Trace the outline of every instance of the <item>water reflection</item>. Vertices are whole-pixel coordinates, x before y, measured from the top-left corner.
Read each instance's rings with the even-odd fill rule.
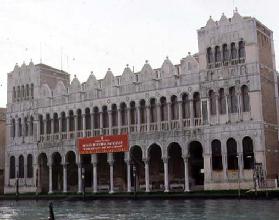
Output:
[[[139,220],[146,219],[151,220],[158,219],[175,220],[179,219],[200,220],[209,220],[224,219],[232,220],[236,219],[255,220],[259,219],[272,220],[278,219],[279,211],[278,209],[279,201],[275,201],[231,200],[162,200],[149,200],[145,201],[141,200],[136,201],[116,200],[112,201],[106,200],[100,200],[96,201],[88,201],[84,202],[80,201],[73,202],[67,201],[54,201],[54,211],[56,219],[75,220],[103,220],[110,219],[119,220],[132,219]],[[17,201],[0,201],[0,219],[25,220],[32,220],[47,219],[48,215],[48,201]]]

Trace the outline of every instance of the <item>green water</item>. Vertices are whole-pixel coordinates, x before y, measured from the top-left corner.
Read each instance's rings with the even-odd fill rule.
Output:
[[[279,201],[275,200],[270,200],[266,201],[260,200],[178,200],[140,200],[136,201],[120,200],[100,200],[96,201],[53,201],[55,219],[76,220],[86,220],[90,219],[99,220],[113,219],[114,220],[133,219],[137,220],[146,219],[150,220],[155,219],[164,219],[168,220],[181,219],[197,220],[210,219],[214,220],[218,219],[227,220],[237,219],[254,220],[260,219],[267,220],[279,220]],[[0,201],[0,219],[25,220],[33,220],[48,219],[48,201]]]

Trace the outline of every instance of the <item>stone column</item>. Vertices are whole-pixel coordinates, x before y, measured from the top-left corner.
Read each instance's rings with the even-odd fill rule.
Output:
[[[91,157],[93,168],[93,192],[96,193],[97,193],[98,189],[97,188],[97,156],[96,154],[92,154]]]
[[[193,103],[193,99],[191,99],[190,101],[189,99],[190,107],[190,127],[193,127],[194,125],[194,112]]]
[[[78,118],[76,113],[74,116],[74,125],[75,137],[78,130]]]
[[[63,165],[63,193],[67,193],[67,165],[65,162]]]
[[[117,120],[118,134],[122,133],[121,132],[121,113],[119,107],[117,110]]]
[[[183,128],[182,115],[182,101],[179,101],[178,104],[178,113],[179,127],[181,130]]]
[[[111,109],[109,112],[108,110],[108,114],[109,126],[109,133],[111,136],[112,132],[112,114]]]
[[[216,96],[215,100],[216,98],[216,123],[219,124],[219,97],[216,92],[215,96]]]
[[[210,121],[211,117],[210,106],[210,102],[208,97],[206,101],[207,101],[207,116],[208,114],[207,120],[207,124],[211,125],[210,124],[211,120]]]
[[[156,114],[156,118],[158,129],[159,130],[161,130],[161,112],[160,107],[161,107],[159,103],[156,107],[156,111],[157,109]]]
[[[36,129],[37,141],[40,141],[40,135],[41,129],[41,125],[38,115],[36,120],[34,120],[34,124],[38,125],[36,127]]]
[[[99,112],[99,116],[100,126],[100,134],[103,134],[103,113],[101,112]]]
[[[82,191],[82,166],[80,161],[78,164],[78,193],[81,193]]]
[[[189,183],[189,179],[188,164],[188,158],[189,160],[188,156],[184,156],[183,158],[184,162],[184,169],[185,185],[184,190],[185,192],[189,192],[190,190]]]
[[[82,118],[83,122],[82,123],[83,137],[87,136],[86,135],[86,119],[85,114],[82,114]]]
[[[149,179],[149,159],[145,159],[143,160],[145,164],[145,178],[146,192],[150,192]]]
[[[206,153],[203,155],[204,159],[204,182],[205,184],[211,182],[212,168],[211,163],[212,165],[211,160],[211,155],[207,153]]]
[[[126,160],[125,160],[127,167],[127,192],[131,192],[131,169],[130,160],[128,159]]]
[[[171,103],[167,103],[167,109],[168,113],[167,111],[168,117],[168,128],[170,131],[171,127]]]
[[[169,192],[169,184],[168,169],[168,158],[166,157],[164,158],[162,158],[164,165],[164,189],[165,187],[164,192]]]
[[[128,129],[128,133],[130,133],[130,123],[131,125],[130,118],[130,108],[127,108],[127,123]]]
[[[71,138],[70,137],[69,133],[70,129],[70,119],[69,114],[66,118],[66,125],[67,139]]]
[[[36,187],[38,187],[37,182],[38,184],[38,179],[37,181],[38,175],[38,166],[37,162],[33,164],[33,185]]]
[[[113,153],[108,153],[108,161],[110,168],[110,189],[109,193],[114,193],[114,189],[113,174],[113,166],[114,162],[113,157]]]
[[[238,118],[241,119],[242,119],[242,110],[241,106],[242,108],[241,103],[241,96],[240,92],[238,93],[237,94],[238,108]]]
[[[91,136],[95,135],[94,134],[93,129],[94,131],[94,113],[91,113],[91,129],[92,133]]]
[[[242,179],[243,179],[243,154],[244,153],[240,152],[238,154],[238,164],[239,178]]]
[[[228,102],[229,96],[227,93],[225,96],[226,108],[227,121],[228,120],[230,120],[229,107],[228,103],[230,102]]]
[[[227,153],[223,153],[222,156],[223,170],[223,174],[224,182],[227,182],[228,177],[227,176]]]
[[[53,193],[52,189],[53,191],[52,186],[52,163],[50,163],[48,164],[49,168],[49,193],[48,191],[49,194]]]
[[[150,106],[146,106],[146,118],[147,128],[147,132],[149,132],[150,128]]]
[[[137,114],[137,132],[140,132],[140,127],[141,125],[140,120],[141,122],[140,117],[140,107],[139,104],[136,108]]]

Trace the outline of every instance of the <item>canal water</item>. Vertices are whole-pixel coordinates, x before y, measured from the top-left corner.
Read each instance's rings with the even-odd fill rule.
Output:
[[[243,220],[279,220],[279,201],[275,200],[264,201],[260,200],[173,200],[143,200],[139,201],[109,200],[99,200],[97,201],[53,201],[55,220],[70,220],[122,220],[130,219],[141,220],[145,219],[150,220],[174,220],[178,219],[197,220],[201,220],[205,219],[212,220]],[[44,220],[48,219],[48,201],[0,201],[0,219],[11,220]]]

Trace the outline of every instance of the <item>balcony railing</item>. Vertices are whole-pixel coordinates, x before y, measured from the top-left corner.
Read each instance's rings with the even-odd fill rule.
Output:
[[[114,125],[111,129],[111,134],[114,135],[126,133],[137,133],[135,132],[145,133],[151,131],[160,131],[158,130],[165,131],[185,129],[190,129],[195,127],[199,127],[203,125],[202,117],[191,118],[182,119],[181,121],[177,119],[169,121],[165,121],[148,123],[144,123],[139,125],[139,128],[137,124],[128,125],[124,125],[120,127]],[[49,141],[54,141],[87,137],[103,135],[110,135],[110,128],[97,128],[92,130],[90,129],[74,131],[63,132],[52,134],[46,134],[40,135],[40,142]]]

